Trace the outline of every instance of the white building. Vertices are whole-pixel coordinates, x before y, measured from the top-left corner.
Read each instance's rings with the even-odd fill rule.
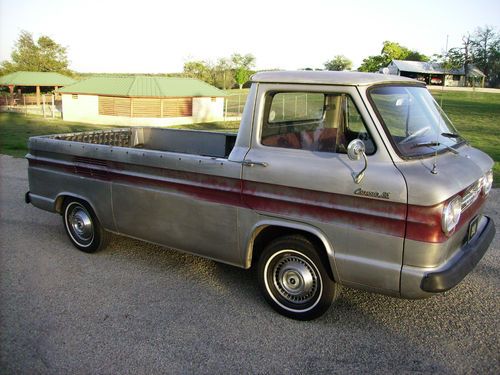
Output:
[[[162,77],[136,76],[115,77],[111,76],[103,77],[95,76],[65,87],[59,91],[62,95],[62,111],[64,120],[100,124],[135,126],[165,126],[222,120],[224,116],[224,92],[198,79]]]

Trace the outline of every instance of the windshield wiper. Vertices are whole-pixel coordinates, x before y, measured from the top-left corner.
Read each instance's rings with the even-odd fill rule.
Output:
[[[453,153],[455,154],[459,154],[459,152],[451,147],[445,144],[439,142],[433,141],[435,142],[429,142],[417,143],[412,146],[412,148],[425,147],[432,147],[443,146]]]
[[[457,139],[458,138],[462,138],[459,134],[453,133],[452,133],[445,132],[441,133],[441,137],[442,136],[449,138]]]

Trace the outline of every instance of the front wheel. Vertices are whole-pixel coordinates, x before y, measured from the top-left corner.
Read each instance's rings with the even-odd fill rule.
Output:
[[[80,250],[89,253],[95,252],[103,248],[107,245],[109,238],[109,233],[104,230],[92,209],[85,201],[74,198],[68,198],[65,202],[63,212],[63,223],[67,234],[74,246]]]
[[[311,320],[323,315],[329,308],[332,302],[339,296],[339,286],[329,277],[325,267],[312,243],[300,236],[287,236],[274,241],[267,246],[259,260],[258,271],[259,286],[266,300],[277,312],[288,317],[299,320]]]

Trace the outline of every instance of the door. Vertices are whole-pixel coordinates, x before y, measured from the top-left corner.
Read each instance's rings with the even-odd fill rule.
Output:
[[[399,292],[399,284],[406,216],[406,190],[404,180],[391,161],[380,141],[355,87],[272,85],[260,84],[256,108],[260,109],[254,118],[254,134],[251,147],[246,157],[243,169],[243,201],[264,216],[296,221],[318,228],[328,237],[335,253],[335,259],[339,274],[344,284],[357,284]],[[354,182],[353,173],[359,172],[364,166],[363,161],[351,162],[346,155],[347,145],[354,139],[360,139],[364,142],[368,159],[368,168],[360,184]],[[380,192],[384,198],[373,199],[374,192]]]

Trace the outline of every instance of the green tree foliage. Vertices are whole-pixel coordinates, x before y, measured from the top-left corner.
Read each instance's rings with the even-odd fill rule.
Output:
[[[6,74],[17,71],[57,72],[65,74],[72,74],[68,67],[67,49],[57,43],[48,36],[41,36],[35,41],[32,34],[26,31],[22,31],[11,54],[11,61],[4,61],[1,63],[0,70],[2,74]]]
[[[234,74],[234,78],[240,89],[242,89],[243,84],[247,82],[252,74],[253,73],[249,70],[243,67],[240,67],[236,69]]]
[[[215,85],[225,90],[232,87],[234,83],[234,76],[232,70],[232,63],[230,59],[226,58],[219,58],[216,65],[213,68],[214,73],[215,77]]]
[[[491,85],[500,84],[500,33],[496,32],[495,29],[489,26],[477,28],[472,38],[471,45],[471,51],[472,63],[478,67],[487,77]]]
[[[361,65],[358,69],[359,71],[368,72],[376,72],[385,67],[393,60],[427,61],[429,61],[429,57],[417,51],[410,50],[406,47],[402,46],[398,43],[389,41],[385,41],[380,55],[370,56],[364,59]]]
[[[213,84],[211,76],[210,67],[206,62],[202,61],[189,61],[184,64],[183,72],[185,77],[194,78],[204,81],[208,83]]]
[[[454,69],[459,69],[463,67],[465,71],[466,82],[468,82],[468,76],[469,66],[472,62],[471,49],[472,45],[472,41],[469,33],[468,33],[462,37],[462,47],[454,47],[449,50],[444,58],[444,63],[446,67]]]
[[[251,54],[242,55],[238,54],[233,54],[231,57],[231,61],[233,66],[234,72],[234,78],[240,89],[242,89],[243,84],[248,81],[252,73],[251,70],[255,65],[256,58]]]
[[[468,33],[462,37],[462,46],[451,48],[447,54],[446,59],[453,68],[459,68],[464,67],[468,77],[470,64],[473,64],[485,74],[490,86],[496,86],[500,84],[500,33],[496,32],[495,29],[489,26],[478,27],[472,35]]]
[[[375,72],[379,71],[379,69],[384,67],[388,65],[388,61],[386,64],[386,59],[384,56],[380,55],[375,55],[364,58],[362,63],[358,69],[358,71],[365,72]]]
[[[324,64],[325,69],[331,71],[337,71],[350,70],[352,67],[352,61],[350,60],[346,57],[342,55],[336,55],[333,59],[326,62]]]
[[[496,32],[491,26],[486,26],[483,28],[477,28],[472,41],[472,51],[474,58],[474,64],[480,69],[489,77],[500,72],[500,34]]]
[[[251,69],[255,64],[255,57],[250,54],[244,55],[234,54],[229,58],[219,58],[215,64],[209,61],[190,61],[185,63],[183,75],[187,77],[196,78],[223,89],[231,88],[235,82],[241,87],[249,78],[252,73]]]
[[[218,63],[215,64],[209,61],[189,61],[184,64],[183,76],[198,79],[220,88],[225,89],[231,86],[232,74],[230,68],[227,63],[227,59],[219,59]]]

